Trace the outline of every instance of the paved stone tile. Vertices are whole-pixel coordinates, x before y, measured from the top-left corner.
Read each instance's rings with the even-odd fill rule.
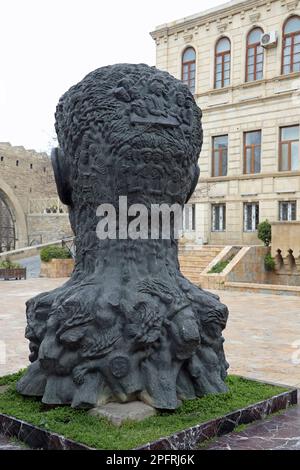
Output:
[[[26,323],[25,306],[26,300],[44,291],[50,290],[55,288],[62,284],[66,280],[60,279],[51,279],[39,278],[17,281],[0,281],[0,376],[18,371],[28,365],[28,342],[24,337]]]
[[[268,294],[258,294],[223,291],[215,291],[229,308],[230,314],[227,327],[224,334],[226,340],[225,347],[227,358],[230,364],[230,373],[243,375],[253,378],[295,386],[300,384],[300,298],[292,296],[280,296]],[[24,336],[26,320],[25,313],[25,301],[38,293],[56,288],[63,283],[66,279],[54,279],[39,278],[19,281],[0,281],[0,375],[14,372],[28,365],[28,343]],[[299,364],[293,364],[293,355],[299,360]],[[6,358],[2,356],[5,348]]]
[[[207,450],[300,450],[300,405],[287,410],[281,414],[273,416],[272,418],[250,425],[244,430],[240,432],[232,433],[223,436],[214,441],[205,448]]]
[[[227,327],[224,332],[225,340],[225,350],[227,359],[230,364],[230,373],[244,375],[251,378],[295,386],[300,383],[300,298],[295,296],[280,296],[268,294],[258,294],[223,291],[218,291],[222,301],[228,305],[230,313]]]
[[[300,297],[269,295],[223,291],[215,291],[229,308],[230,314],[227,327],[224,333],[226,355],[230,365],[230,373],[267,381],[296,386],[300,387]],[[38,293],[56,288],[67,280],[59,279],[32,278],[25,281],[0,281],[0,376],[17,371],[28,365],[28,343],[24,336],[26,320],[25,311],[25,301]],[[254,449],[258,448],[267,449],[279,448],[290,449],[300,449],[300,408],[294,408],[269,420],[249,426],[245,431],[228,435],[211,444],[209,448],[236,449]],[[0,449],[19,448],[18,444],[0,436]]]

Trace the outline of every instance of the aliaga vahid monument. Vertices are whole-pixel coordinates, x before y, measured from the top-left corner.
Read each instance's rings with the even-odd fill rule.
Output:
[[[69,215],[76,242],[76,259],[73,275],[63,286],[30,299],[27,303],[27,320],[26,337],[29,341],[31,365],[16,387],[22,395],[41,397],[44,404],[69,404],[73,407],[89,408],[112,401],[121,402],[140,400],[158,409],[174,410],[182,399],[192,399],[206,394],[226,391],[225,379],[228,365],[224,356],[222,331],[226,325],[228,310],[218,297],[195,286],[181,275],[178,261],[177,244],[174,234],[168,239],[99,239],[96,233],[98,205],[104,203],[113,204],[117,213],[119,196],[127,196],[129,204],[138,203],[148,207],[152,204],[185,204],[193,193],[199,177],[198,159],[202,143],[201,113],[187,87],[167,73],[145,65],[120,64],[101,68],[91,73],[62,96],[56,110],[56,129],[60,147],[53,151],[52,158],[58,191],[62,202],[69,206]]]

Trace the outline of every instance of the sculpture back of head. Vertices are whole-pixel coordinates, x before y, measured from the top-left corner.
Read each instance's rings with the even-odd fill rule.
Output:
[[[105,201],[117,205],[119,195],[128,196],[130,202],[157,203],[185,203],[196,183],[199,175],[197,164],[202,142],[201,113],[187,87],[167,73],[145,65],[120,64],[97,69],[64,94],[58,104],[56,114],[56,129],[61,150],[54,152],[53,162],[60,195],[65,203],[71,206],[71,210],[78,210],[83,199],[89,204],[96,206]]]
[[[127,196],[129,204],[142,202],[144,206],[177,203],[180,209],[191,195],[199,177],[198,159],[202,142],[201,113],[187,87],[167,73],[145,65],[120,64],[101,68],[89,74],[62,97],[56,110],[56,127],[60,148],[53,151],[52,159],[59,194],[63,202],[69,206],[70,219],[76,238],[76,264],[71,279],[60,288],[29,301],[27,305],[27,337],[30,341],[32,366],[18,384],[18,390],[25,395],[42,396],[45,404],[70,404],[74,407],[90,407],[109,401],[142,400],[157,408],[175,409],[181,399],[225,391],[226,363],[221,332],[226,323],[228,311],[215,295],[203,291],[184,278],[180,272],[177,254],[177,244],[173,237],[152,239],[98,239],[96,235],[97,216],[96,209],[100,204],[108,203],[118,212],[119,196]]]

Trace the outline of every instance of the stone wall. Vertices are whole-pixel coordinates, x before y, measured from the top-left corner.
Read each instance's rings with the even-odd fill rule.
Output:
[[[277,254],[277,250],[280,249],[283,258],[287,256],[289,250],[293,250],[293,254],[296,258],[300,256],[300,221],[292,221],[289,222],[272,223],[272,255],[274,258]]]
[[[53,200],[56,200],[58,205],[58,197],[50,157],[45,153],[39,153],[34,150],[27,150],[23,147],[19,146],[12,146],[11,144],[2,142],[0,145],[0,197],[9,209],[15,227],[16,239],[15,247],[20,248],[35,243],[43,243],[67,236],[72,235],[68,217],[64,209],[63,214],[49,214],[41,210],[37,213],[33,213],[32,207],[44,206],[48,199],[53,206]],[[36,204],[41,200],[44,204]]]
[[[41,262],[41,272],[40,276],[50,278],[63,278],[70,277],[74,268],[74,259],[53,259],[48,262]]]
[[[73,234],[69,222],[68,214],[28,214],[27,217],[28,225],[28,229],[29,245],[39,244],[44,243],[50,242],[53,240],[59,240],[67,236],[72,236]]]
[[[240,252],[235,256],[234,263],[230,271],[226,277],[226,281],[236,282],[257,283],[274,283],[274,277],[273,273],[266,271],[264,261],[265,255],[269,252],[269,248],[262,246],[252,246],[240,250]]]
[[[200,275],[200,284],[202,288],[211,289],[224,289],[228,283],[273,285],[292,286],[300,286],[300,273],[297,269],[291,270],[285,266],[280,270],[276,268],[273,272],[265,269],[265,255],[270,252],[270,248],[263,246],[255,246],[241,247],[237,252],[237,247],[226,246],[219,254]],[[209,270],[220,261],[223,261],[230,258],[233,253],[237,253],[222,272],[218,274],[209,274]]]
[[[10,186],[16,196],[19,200],[24,212],[27,213],[28,209],[29,200],[57,196],[52,167],[50,157],[45,153],[39,153],[33,150],[27,150],[23,147],[19,146],[12,146],[8,143],[0,143],[0,178],[5,180],[6,184]]]

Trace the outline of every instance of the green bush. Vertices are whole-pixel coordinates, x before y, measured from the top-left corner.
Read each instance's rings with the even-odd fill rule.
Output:
[[[17,263],[15,263],[11,261],[7,258],[6,260],[2,261],[0,261],[0,269],[16,269],[21,268],[21,265]]]
[[[41,249],[40,253],[40,257],[43,262],[48,262],[53,259],[67,259],[72,257],[70,251],[66,248],[53,245],[51,245]]]
[[[226,260],[220,261],[214,265],[208,273],[209,274],[214,274],[221,273],[227,266],[232,260],[234,257],[234,255],[232,255]]]
[[[213,274],[220,273],[226,268],[229,263],[229,260],[225,260],[227,261],[221,261],[217,263],[213,266],[209,272],[209,274]]]
[[[275,268],[275,261],[273,257],[272,257],[270,253],[266,254],[266,255],[264,259],[265,267],[265,269],[268,271],[273,271]]]
[[[262,240],[265,246],[269,246],[271,242],[271,225],[268,220],[265,220],[258,225],[258,231],[257,235],[260,240]]]

